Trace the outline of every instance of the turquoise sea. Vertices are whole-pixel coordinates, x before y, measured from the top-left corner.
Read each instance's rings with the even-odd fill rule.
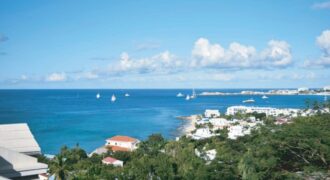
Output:
[[[323,96],[304,95],[282,96],[269,96],[269,99],[264,100],[259,96],[238,95],[230,96],[200,96],[193,100],[187,101],[183,98],[176,97],[176,93],[191,94],[191,89],[145,89],[114,90],[110,89],[94,90],[76,90],[0,90],[0,124],[11,123],[28,123],[30,128],[42,149],[43,153],[54,154],[58,152],[61,146],[65,145],[72,146],[78,144],[89,152],[104,144],[106,138],[116,135],[127,135],[141,139],[145,139],[149,135],[153,133],[161,133],[168,138],[173,138],[179,134],[178,128],[182,126],[184,122],[174,117],[179,116],[203,113],[206,108],[219,109],[223,114],[228,106],[239,105],[243,105],[242,101],[252,97],[257,102],[249,105],[258,106],[264,106],[282,108],[304,108],[306,99],[323,101]],[[205,91],[238,92],[247,89],[196,89],[196,94]],[[113,104],[110,100],[113,93],[118,98]],[[96,99],[96,93],[101,93],[101,99]],[[268,91],[268,89],[253,89],[259,91]],[[124,93],[129,93],[131,97],[125,97]]]

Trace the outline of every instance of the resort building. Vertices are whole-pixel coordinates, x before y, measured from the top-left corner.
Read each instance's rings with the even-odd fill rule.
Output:
[[[15,179],[38,179],[38,175],[41,174],[47,173],[48,168],[47,164],[39,163],[36,157],[32,157],[41,153],[40,147],[34,138],[27,124],[23,123],[21,124],[8,124],[0,125],[0,179],[6,179],[4,178]]]
[[[232,107],[228,107],[226,113],[228,115],[234,115],[237,113],[243,113],[243,114],[256,112],[257,113],[265,113],[267,117],[268,116],[277,116],[281,115],[290,116],[297,116],[297,114],[301,111],[298,109],[288,109],[290,108],[284,109],[280,109],[268,107],[257,107],[239,106],[230,106]]]
[[[137,144],[138,145],[140,141],[137,139],[127,136],[115,136],[106,140],[106,146],[111,148],[113,152],[114,151],[132,151],[138,148]]]
[[[299,89],[298,87],[298,92],[301,93],[308,92],[309,90],[309,88],[305,87],[300,87]]]
[[[123,161],[115,159],[115,158],[109,156],[109,157],[104,158],[102,161],[102,163],[108,165],[112,165],[116,167],[123,167]]]
[[[220,113],[219,110],[216,110],[206,109],[204,115],[207,119],[208,118],[220,117]]]

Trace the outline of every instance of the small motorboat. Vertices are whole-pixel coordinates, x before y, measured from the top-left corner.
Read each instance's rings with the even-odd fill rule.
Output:
[[[255,101],[255,100],[251,98],[252,99],[248,99],[241,102],[245,103],[254,103]]]

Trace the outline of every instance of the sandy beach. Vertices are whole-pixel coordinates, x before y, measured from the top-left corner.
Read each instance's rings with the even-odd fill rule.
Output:
[[[193,115],[189,116],[183,116],[177,117],[178,119],[186,121],[185,122],[184,124],[180,129],[182,133],[182,135],[184,135],[188,134],[192,131],[196,129],[195,126],[196,122],[200,119],[200,115]]]

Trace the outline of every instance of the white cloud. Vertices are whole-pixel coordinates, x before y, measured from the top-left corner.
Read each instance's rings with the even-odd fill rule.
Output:
[[[286,67],[292,63],[292,57],[291,53],[290,46],[287,42],[283,41],[272,40],[268,42],[268,47],[262,51],[258,53],[253,46],[248,46],[235,42],[231,43],[228,49],[224,49],[220,44],[211,44],[208,39],[203,38],[199,38],[195,43],[195,45],[192,51],[192,55],[194,59],[191,64],[193,67],[204,66],[202,67],[225,68],[261,68],[259,67],[268,68],[282,68]]]
[[[223,48],[218,44],[216,44],[212,45],[209,41],[208,39],[203,38],[199,38],[195,43],[194,47],[192,51],[192,55],[197,58],[201,59],[200,65],[206,65],[214,63],[217,63],[219,59],[222,59],[225,55],[224,48]]]
[[[321,35],[316,38],[316,41],[318,45],[326,56],[330,56],[330,30],[326,30],[324,31],[323,31]]]
[[[162,73],[175,72],[180,66],[181,68],[182,63],[176,56],[172,54],[168,51],[166,51],[159,54],[146,58],[134,59],[129,56],[127,52],[123,52],[120,57],[119,63],[111,64],[108,69],[106,73],[114,74],[131,73],[152,73],[150,72]]]
[[[46,77],[46,81],[54,82],[57,81],[63,81],[67,80],[67,78],[66,73],[62,72],[63,73],[53,73],[49,75]]]
[[[261,54],[261,60],[269,61],[269,64],[267,62],[267,65],[271,65],[278,67],[285,67],[292,63],[292,58],[290,46],[287,42],[283,41],[272,40],[268,42],[268,46]]]
[[[312,8],[315,9],[330,9],[330,1],[324,1],[326,2],[322,2],[313,4]]]
[[[309,60],[305,61],[304,66],[307,67],[315,66],[322,67],[330,67],[330,30],[324,30],[316,39],[316,44],[320,47],[321,51],[321,57],[313,61]]]

